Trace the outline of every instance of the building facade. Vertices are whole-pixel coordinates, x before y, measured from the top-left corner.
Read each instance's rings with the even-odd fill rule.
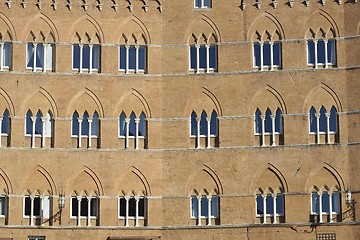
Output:
[[[360,165],[358,161],[360,150],[360,80],[360,4],[355,0],[316,1],[236,0],[225,1],[195,0],[172,1],[168,0],[4,0],[0,5],[0,223],[0,239],[28,240],[87,239],[142,239],[204,239],[329,240],[360,240]]]

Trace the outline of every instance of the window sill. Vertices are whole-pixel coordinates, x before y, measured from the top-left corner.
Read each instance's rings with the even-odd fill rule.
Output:
[[[120,216],[119,215],[118,220],[126,220],[126,217]],[[131,216],[131,218],[129,215],[128,220],[135,220],[136,218]],[[140,220],[144,220],[147,218],[143,217],[140,217],[139,215],[138,219]]]

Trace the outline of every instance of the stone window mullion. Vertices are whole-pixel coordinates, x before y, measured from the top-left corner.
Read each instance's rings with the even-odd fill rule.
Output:
[[[77,221],[77,226],[81,226],[81,203],[82,197],[80,196],[78,196],[76,197],[78,202]]]
[[[272,140],[272,146],[276,146],[275,131],[275,123],[276,117],[275,115],[271,115],[272,125],[272,134],[271,132]]]
[[[333,195],[332,191],[329,195],[329,214],[330,222],[332,223],[333,222],[332,215],[333,210],[332,207],[332,193]]]
[[[125,120],[126,130],[125,143],[125,147],[126,149],[129,148],[129,130],[130,118],[126,118]]]
[[[207,137],[206,135],[207,142],[207,146],[205,147],[210,148],[211,148],[210,141],[210,130],[211,122],[211,118],[206,117],[208,118],[206,118],[207,124]]]
[[[326,127],[326,132],[327,142],[329,145],[330,141],[330,113],[325,113],[327,126]]]
[[[93,54],[92,50],[93,48],[93,44],[89,44],[89,73],[92,73],[92,67],[93,69],[92,62]]]
[[[319,222],[322,223],[323,222],[322,217],[323,214],[322,209],[322,193],[318,193],[319,195]]]
[[[201,208],[202,208],[201,204],[201,200],[202,196],[197,196],[198,204],[198,220],[197,225],[200,226],[201,226]]]
[[[196,73],[199,73],[200,67],[200,45],[198,44],[195,45],[196,49]]]
[[[125,217],[125,226],[128,227],[129,225],[129,201],[130,197],[126,196],[125,197],[126,206]]]
[[[210,63],[209,56],[210,58],[210,45],[208,44],[205,45],[206,49],[206,73],[209,73]]]
[[[79,72],[82,73],[83,71],[83,44],[79,44],[80,54],[79,60],[80,58],[79,69],[80,67]]]
[[[317,59],[318,53],[317,48],[318,40],[313,40],[314,44],[314,56],[315,60],[314,58],[315,62],[314,60],[315,68],[316,70],[318,68],[317,64],[318,65]]]
[[[88,196],[87,199],[87,204],[88,202],[87,207],[88,207],[87,212],[87,226],[91,226],[91,201],[92,197],[90,196]]]
[[[92,123],[93,119],[92,118],[88,118],[88,127],[89,125],[88,134],[88,147],[91,148],[92,144],[92,138],[91,140],[92,133],[91,131],[92,127]]]
[[[259,42],[260,46],[260,70],[263,71],[263,59],[264,55],[263,57],[263,51],[264,43],[261,41]]]
[[[137,44],[135,47],[136,54],[134,55],[136,55],[135,58],[136,58],[136,62],[135,73],[138,73],[139,71],[139,47]]]
[[[139,198],[137,195],[135,198],[135,204],[136,202],[135,206],[136,210],[135,208],[135,227],[138,227],[139,225]]]
[[[31,148],[35,148],[35,126],[37,117],[36,116],[32,116],[31,119],[32,123],[32,127],[31,140]]]
[[[200,148],[200,126],[201,118],[197,118],[196,121],[197,119],[197,128],[196,143],[196,148]]]
[[[139,149],[139,135],[138,131],[139,133],[139,128],[140,118],[135,118],[135,149]]]
[[[261,146],[265,146],[265,120],[266,116],[264,115],[259,116],[261,117],[262,123],[261,121],[262,126],[261,139]]]
[[[319,130],[320,126],[320,113],[315,113],[316,121],[317,126],[316,131],[317,144],[320,144],[320,128]]]
[[[2,130],[3,118],[1,115],[0,120],[0,147],[2,147]]]
[[[130,46],[129,45],[125,45],[126,52],[125,56],[126,54],[126,60],[125,69],[125,73],[128,74],[129,72],[129,50]]]
[[[36,59],[37,47],[37,43],[32,43],[33,45],[33,51],[34,49],[33,54],[33,59],[34,57],[33,66],[33,72],[36,72]]]
[[[4,55],[4,43],[2,42],[0,42],[0,54],[1,52],[0,57],[0,71],[3,71],[3,67],[4,65],[3,61],[5,56]]]
[[[47,60],[46,62],[47,56],[47,48],[48,44],[44,43],[43,46],[43,72],[46,72],[46,68]]]
[[[41,142],[42,140],[41,145],[41,147],[44,148],[45,146],[45,127],[46,117],[41,117],[42,125]]]
[[[79,130],[78,137],[78,148],[81,148],[82,134],[82,123],[83,119],[82,117],[78,117]]]
[[[212,196],[207,196],[208,206],[208,214],[207,219],[208,217],[208,221],[207,225],[210,226],[211,224],[211,206]]]
[[[325,68],[328,68],[328,50],[327,52],[328,48],[328,40],[326,39],[324,39],[325,51]]]
[[[263,204],[264,208],[263,219],[263,223],[265,224],[268,222],[266,221],[267,213],[266,215],[267,209],[266,210],[267,206],[266,208],[266,202],[267,196],[265,193],[263,196]]]
[[[276,224],[277,222],[277,212],[276,214],[277,202],[276,204],[277,195],[275,194],[273,194],[273,223]]]
[[[273,54],[274,42],[270,41],[272,42],[269,42],[270,46],[270,70],[273,70]]]
[[[34,213],[33,215],[34,209],[34,197],[32,196],[30,196],[30,226],[34,226]]]

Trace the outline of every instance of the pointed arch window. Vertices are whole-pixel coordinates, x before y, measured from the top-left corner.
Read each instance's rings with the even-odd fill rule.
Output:
[[[9,112],[6,108],[0,118],[1,134],[3,136],[7,136],[9,135],[10,127],[10,117]]]
[[[257,108],[255,112],[254,119],[254,133],[256,136],[260,136],[260,142],[261,146],[265,146],[266,144],[265,138],[266,140],[267,136],[270,136],[270,142],[273,147],[277,144],[283,144],[282,140],[281,140],[283,133],[283,120],[282,113],[280,109],[281,108],[277,108],[274,115],[272,112],[269,108],[267,108],[264,115],[261,112],[259,108]]]
[[[27,45],[27,56],[26,67],[34,72],[40,71],[44,72],[49,71],[53,71],[54,52],[55,46],[55,45],[51,43],[47,43],[29,42]]]
[[[100,71],[100,44],[84,44],[80,43],[78,44],[73,44],[72,47],[72,69],[77,71],[80,73],[89,72],[87,73],[98,72]]]
[[[326,34],[322,32],[321,38],[316,38],[312,32],[311,34],[313,38],[307,40],[307,65],[316,68],[322,67],[325,68],[336,65],[336,42],[334,38],[329,38],[323,37],[327,35]],[[322,29],[319,30],[322,31]]]
[[[146,197],[144,196],[121,196],[119,197],[118,206],[118,218],[124,220],[125,222],[125,226],[129,228],[131,219],[134,223],[135,228],[136,227],[140,226],[139,221],[140,220],[144,221],[146,218],[147,204]]]
[[[10,68],[11,56],[11,48],[12,44],[10,42],[6,42],[0,41],[0,71],[7,70],[11,69]]]
[[[216,39],[213,35],[210,43],[208,40],[202,40],[202,42],[197,41],[193,44],[189,44],[189,68],[191,72],[198,73],[209,73],[217,71],[217,48]]]
[[[309,130],[310,134],[314,134],[315,136],[315,143],[319,144],[323,141],[323,143],[334,143],[338,141],[337,138],[338,127],[337,112],[336,108],[333,105],[330,109],[330,112],[327,112],[326,108],[322,105],[320,109],[318,114],[316,111],[314,107],[312,106],[309,111]],[[320,136],[325,135],[325,139],[323,140],[321,141],[322,137]]]
[[[39,110],[34,117],[31,111],[32,110],[28,110],[26,114],[25,121],[25,136],[31,137],[31,147],[34,148],[36,144],[36,138],[41,138],[41,142],[40,145],[41,147],[45,147],[46,143],[46,138],[50,138],[50,146],[53,147],[52,144],[52,140],[51,140],[53,135],[52,133],[53,125],[52,127],[53,122],[53,118],[50,111],[49,111],[43,116],[42,112]]]
[[[72,129],[71,136],[74,137],[78,138],[78,148],[82,148],[82,139],[87,139],[87,144],[85,145],[89,148],[93,147],[92,146],[92,139],[95,139],[97,142],[97,146],[98,148],[98,144],[100,129],[100,122],[98,113],[96,111],[92,114],[91,118],[86,110],[80,118],[77,111],[74,111],[72,118]]]
[[[201,146],[201,139],[205,139],[206,142],[205,145],[208,148],[212,147],[211,146],[211,139],[216,139],[218,136],[218,118],[217,114],[215,110],[212,111],[210,115],[206,111],[202,111],[200,118],[196,117],[198,116],[196,112],[192,111],[190,118],[190,138],[196,139],[195,140],[196,144],[196,148],[200,148]]]
[[[129,117],[127,118],[125,113],[123,111],[119,116],[119,122],[118,137],[125,140],[125,148],[129,148],[131,139],[135,139],[134,146],[135,149],[139,149],[140,144],[139,140],[144,140],[144,147],[146,147],[145,145],[147,134],[147,121],[145,113],[143,112],[140,113],[139,117],[137,117],[135,113],[132,111]]]

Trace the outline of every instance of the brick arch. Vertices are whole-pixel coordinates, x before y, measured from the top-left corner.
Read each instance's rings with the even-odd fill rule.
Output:
[[[281,23],[280,22],[276,17],[271,14],[267,12],[264,12],[254,19],[254,20],[250,26],[249,29],[247,36],[248,41],[260,40],[258,39],[260,37],[262,41],[268,35],[272,36],[273,38],[276,34],[278,35],[278,39],[276,40],[286,39],[285,33]]]
[[[51,175],[46,169],[39,165],[38,165],[28,170],[24,175],[23,173],[23,177],[21,181],[20,187],[25,193],[33,195],[56,195],[57,193],[57,189],[54,180]]]
[[[12,23],[9,18],[8,18],[2,13],[0,13],[0,19],[2,20],[0,24],[0,32],[2,35],[4,40],[16,41],[17,39],[17,35],[14,27]],[[7,35],[9,38],[10,39],[4,38],[4,35]],[[3,30],[4,27],[7,28],[5,32]]]
[[[5,104],[1,104],[1,100],[0,101],[0,107],[3,107],[0,110],[0,111],[4,111],[5,108],[8,109],[10,116],[15,116],[15,110],[14,105],[12,100],[5,90],[0,87],[0,99],[2,99],[3,99]],[[0,112],[1,115],[4,112]]]
[[[117,43],[121,42],[121,39],[124,35],[129,38],[133,33],[136,37],[140,38],[142,35],[146,44],[151,44],[151,37],[148,29],[144,23],[144,22],[134,15],[132,15],[127,18],[120,23],[115,32],[113,41]],[[131,26],[135,26],[132,29]]]
[[[76,174],[69,178],[66,184],[66,188],[64,190],[66,195],[71,196],[76,192],[76,194],[81,195],[90,195],[88,196],[94,195],[103,196],[104,192],[102,183],[97,175],[92,169],[87,166],[84,166],[79,169],[78,170]]]
[[[97,37],[98,42],[91,41],[91,43],[104,43],[105,41],[103,31],[101,27],[97,21],[92,17],[87,14],[83,16],[76,20],[70,28],[69,33],[66,39],[70,42],[79,42],[78,38],[83,38],[82,44],[83,43],[88,43],[88,39],[86,39],[87,37],[92,38],[92,40],[96,39]]]
[[[25,115],[28,110],[31,109],[33,113],[40,109],[44,112],[50,110],[53,115],[53,117],[57,117],[58,115],[58,108],[56,103],[54,99],[50,93],[45,89],[41,87],[39,87],[39,89],[28,95],[23,102],[23,103],[20,108],[20,113],[21,115]],[[46,103],[48,103],[47,107],[48,109],[43,108],[44,104],[44,98]]]
[[[187,182],[185,186],[185,195],[193,194],[195,190],[196,191],[197,191],[199,195],[205,194],[209,195],[213,194],[222,195],[223,193],[223,187],[219,177],[217,173],[207,165],[203,164],[204,165],[196,166],[195,168],[190,175]],[[206,189],[207,193],[203,191],[205,191]]]
[[[285,114],[287,113],[287,107],[283,97],[275,88],[269,85],[267,85],[262,89],[258,90],[253,97],[249,105],[249,110],[248,108],[249,115],[253,115],[254,114],[256,109],[258,108],[263,111],[267,108],[269,107],[272,112],[275,112],[278,107],[279,107],[282,113]]]
[[[209,115],[214,109],[219,117],[223,115],[222,108],[222,107],[218,99],[215,94],[208,89],[202,86],[201,91],[197,90],[191,96],[186,104],[185,109],[183,116],[189,117],[191,113],[193,110],[200,114],[203,110],[207,112]]]
[[[282,192],[287,192],[289,191],[288,186],[286,179],[280,170],[276,167],[270,163],[269,163],[263,168],[259,168],[254,177],[250,185],[249,192],[254,194],[258,193],[259,188],[263,189],[266,193],[271,187],[274,191],[278,191],[282,190]]]
[[[9,195],[13,194],[13,189],[12,184],[9,177],[8,176],[4,170],[0,168],[0,184],[1,190],[0,188],[0,193],[3,193]]]
[[[134,166],[132,166],[125,171],[124,171],[122,175],[117,179],[114,190],[116,195],[123,195],[132,196],[130,195],[139,196],[145,195],[147,196],[151,196],[151,188],[148,180],[144,174],[137,168]]]
[[[115,110],[113,114],[113,116],[117,118],[121,112],[122,111],[124,111],[128,116],[133,110],[137,117],[138,116],[143,112],[147,118],[151,118],[152,116],[151,110],[148,102],[144,95],[142,94],[137,90],[133,88],[130,90],[125,94],[121,96],[119,100],[115,106]]]
[[[49,32],[53,38],[52,41],[57,42],[61,41],[60,40],[58,31],[55,25],[51,20],[51,19],[44,14],[43,13],[39,13],[29,20],[25,25],[21,35],[21,40],[25,41],[30,33],[30,32],[37,33],[43,32],[48,32],[44,30],[45,26],[49,27]],[[39,23],[43,22],[43,24]]]
[[[193,42],[203,38],[203,39],[207,39],[211,40],[212,39],[216,42],[221,43],[221,35],[219,29],[213,20],[206,16],[206,15],[202,14],[202,15],[192,21],[186,31],[185,30],[184,42],[189,43],[193,43]]]
[[[99,115],[99,117],[104,117],[104,112],[103,107],[99,99],[94,92],[87,88],[86,88],[77,92],[73,98],[71,99],[67,109],[66,114],[68,116],[72,116],[75,110],[80,114],[84,112],[85,110],[89,112],[88,113],[96,111]]]
[[[339,37],[340,35],[339,29],[337,24],[334,18],[329,14],[325,11],[321,9],[318,9],[313,12],[304,23],[303,28],[304,35],[308,38],[313,38],[311,37],[310,28],[313,32],[313,34],[318,35],[321,28],[327,36],[335,37]]]

